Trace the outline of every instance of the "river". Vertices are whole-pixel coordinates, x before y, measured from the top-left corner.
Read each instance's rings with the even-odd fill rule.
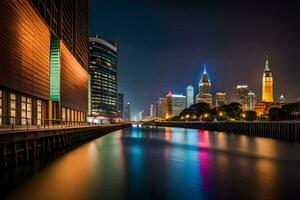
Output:
[[[41,161],[36,162],[28,166],[4,173],[0,179],[1,183],[1,193],[8,199],[33,199],[54,200],[61,199],[65,200],[108,199],[186,199],[190,200],[195,199],[295,199],[300,192],[300,144],[276,140],[267,138],[251,137],[220,132],[211,132],[193,129],[134,126],[133,127],[111,133],[82,145],[46,164]]]

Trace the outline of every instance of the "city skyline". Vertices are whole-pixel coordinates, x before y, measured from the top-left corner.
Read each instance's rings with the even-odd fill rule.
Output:
[[[269,8],[267,3],[262,3],[258,6],[253,3],[222,5],[215,7],[213,3],[200,3],[192,1],[184,5],[177,1],[170,5],[163,1],[140,2],[132,1],[125,3],[114,1],[106,2],[108,7],[115,10],[114,15],[109,10],[97,13],[98,2],[91,1],[91,13],[90,34],[99,34],[106,38],[116,40],[119,50],[119,58],[118,62],[120,67],[119,90],[126,95],[124,100],[132,103],[132,113],[136,113],[142,109],[147,109],[157,96],[162,96],[166,91],[171,90],[176,93],[182,93],[187,85],[192,84],[196,89],[202,70],[202,63],[208,63],[212,82],[212,95],[221,90],[227,93],[228,99],[232,99],[234,95],[234,86],[240,83],[246,83],[260,98],[261,75],[264,63],[265,55],[269,55],[273,73],[275,78],[274,92],[276,101],[282,93],[290,101],[296,100],[300,95],[295,82],[299,81],[300,74],[297,70],[298,62],[296,53],[298,48],[296,36],[299,31],[292,13],[285,10],[294,10],[293,5],[282,5],[275,3]],[[178,20],[169,23],[173,16]],[[240,12],[240,19],[234,18]],[[102,17],[108,20],[95,20]],[[154,95],[148,95],[149,90]],[[284,22],[289,21],[289,26]],[[134,18],[137,14],[140,18]],[[283,34],[289,36],[283,38]]]

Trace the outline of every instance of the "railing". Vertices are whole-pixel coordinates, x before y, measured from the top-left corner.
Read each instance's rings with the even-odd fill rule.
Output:
[[[80,126],[92,125],[95,123],[91,123],[76,121],[65,121],[58,119],[45,119],[31,118],[19,117],[10,116],[6,117],[1,117],[0,131],[2,130],[6,131],[7,130],[15,131],[17,128],[20,129],[24,130],[24,129],[28,131],[30,129],[41,129],[41,128],[45,129],[54,128],[73,127]]]

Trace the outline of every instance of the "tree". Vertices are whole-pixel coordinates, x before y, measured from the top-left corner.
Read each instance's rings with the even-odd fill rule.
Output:
[[[268,116],[269,120],[276,121],[282,120],[280,119],[281,117],[281,108],[275,107],[271,107],[273,108],[270,108],[268,112]]]
[[[288,103],[290,104],[283,105],[281,109],[281,117],[285,119],[280,119],[283,120],[294,120],[296,119],[297,121],[297,118],[300,112],[300,103]]]
[[[223,112],[226,117],[226,118],[235,119],[240,119],[240,116],[243,110],[241,108],[241,104],[237,103],[238,102],[235,102],[231,103],[227,105],[222,105],[219,110]]]
[[[247,111],[243,112],[245,113],[245,120],[248,121],[253,121],[257,120],[257,113],[254,111]]]
[[[204,114],[209,113],[210,111],[210,105],[206,103],[201,103],[203,102],[192,105],[189,109],[192,115],[194,115],[198,117],[199,118]]]
[[[179,116],[180,118],[183,117],[185,118],[187,115],[191,115],[192,114],[189,108],[185,108],[184,110],[180,112]]]

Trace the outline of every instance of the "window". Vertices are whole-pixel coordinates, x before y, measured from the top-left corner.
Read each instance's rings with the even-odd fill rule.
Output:
[[[11,124],[15,124],[16,112],[16,95],[12,93],[10,95],[10,120]]]
[[[2,106],[3,106],[2,104],[3,100],[2,102],[3,97],[2,90],[0,90],[0,127],[2,124]]]
[[[41,100],[37,100],[37,125],[41,125],[42,123],[42,101]]]
[[[32,102],[31,98],[29,98],[22,96],[21,99],[21,125],[26,125],[28,121],[28,124],[31,124],[32,112]]]

